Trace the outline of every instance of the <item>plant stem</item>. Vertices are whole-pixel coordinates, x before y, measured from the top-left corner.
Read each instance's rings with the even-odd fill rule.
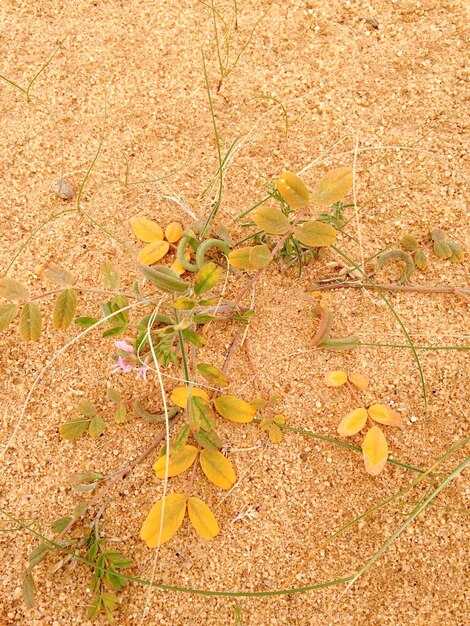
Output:
[[[310,288],[318,291],[325,290],[331,290],[343,288],[371,289],[372,290],[380,289],[388,291],[405,292],[436,293],[444,293],[456,295],[463,295],[470,294],[470,288],[462,288],[451,286],[425,285],[409,285],[387,284],[366,284],[359,282],[354,282],[344,281],[346,282],[316,283]]]

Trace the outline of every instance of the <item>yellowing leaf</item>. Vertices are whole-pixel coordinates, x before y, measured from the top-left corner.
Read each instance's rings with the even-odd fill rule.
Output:
[[[371,476],[376,476],[384,469],[388,456],[388,445],[385,437],[381,429],[373,425],[367,433],[364,439],[362,447],[363,455],[366,470]]]
[[[138,239],[146,243],[150,243],[159,240],[163,240],[163,232],[160,226],[154,221],[144,218],[131,218],[130,222],[133,233]]]
[[[269,430],[268,433],[270,439],[273,444],[278,444],[281,442],[282,438],[282,432],[280,428],[277,424],[273,424]]]
[[[404,249],[408,251],[413,251],[417,250],[418,246],[418,242],[414,236],[407,234],[408,235],[404,235],[401,239],[400,242]]]
[[[348,378],[346,372],[342,371],[328,371],[325,375],[324,379],[325,383],[328,387],[335,387],[340,386],[346,383]]]
[[[192,432],[196,432],[202,429],[206,431],[211,431],[214,427],[215,416],[211,404],[207,399],[192,395],[190,399],[190,424]]]
[[[0,331],[6,329],[16,316],[18,312],[18,305],[10,303],[8,304],[0,304]]]
[[[259,228],[269,234],[280,235],[286,234],[290,227],[290,224],[287,218],[279,208],[270,206],[261,206],[253,214],[253,220]]]
[[[182,296],[178,298],[173,301],[173,308],[177,310],[191,310],[195,305],[195,301],[187,297]]]
[[[252,421],[256,412],[255,407],[243,400],[231,395],[218,396],[213,402],[218,413],[223,417],[234,422],[241,423],[247,423]]]
[[[267,245],[265,244],[259,244],[261,245],[254,246],[250,249],[249,258],[250,267],[253,269],[262,269],[268,265],[272,259],[272,254]]]
[[[312,195],[312,203],[315,205],[330,205],[340,201],[345,197],[352,187],[353,181],[353,172],[351,168],[347,167],[339,167],[328,172],[320,179]]]
[[[200,462],[203,472],[210,481],[220,488],[228,491],[236,481],[236,474],[229,460],[221,453],[217,451],[212,451],[207,449],[203,449],[200,454]]]
[[[227,387],[230,383],[229,379],[223,371],[216,367],[212,365],[206,363],[202,363],[197,365],[197,369],[200,374],[210,383],[216,386],[221,387]]]
[[[459,245],[452,241],[447,242],[452,251],[452,255],[448,259],[453,263],[459,263],[463,261],[465,257],[465,253],[464,252],[460,247]]]
[[[337,234],[335,229],[330,225],[320,221],[307,221],[297,226],[294,231],[295,238],[301,243],[310,247],[325,247],[335,243]]]
[[[209,507],[197,497],[190,497],[188,501],[188,514],[191,522],[196,531],[203,539],[210,540],[214,538],[219,532],[219,527],[216,519]]]
[[[368,416],[368,411],[364,408],[358,408],[347,414],[347,415],[343,418],[338,426],[337,430],[340,435],[344,437],[347,436],[352,436],[359,432],[363,428],[366,423]]]
[[[101,277],[105,288],[111,290],[115,290],[119,288],[120,278],[118,270],[114,267],[112,263],[107,261],[102,264],[100,269],[101,273]]]
[[[212,289],[221,277],[223,272],[222,268],[216,266],[216,264],[212,262],[208,262],[198,271],[195,278],[194,291],[195,295],[198,296]]]
[[[276,182],[277,189],[288,205],[293,209],[298,209],[308,204],[310,199],[308,190],[306,186],[300,178],[291,172],[284,172]]]
[[[160,240],[157,239],[150,243],[146,246],[139,252],[138,259],[139,263],[146,265],[151,265],[155,263],[164,257],[167,253],[169,249],[169,242]]]
[[[60,293],[55,302],[53,313],[53,325],[56,329],[65,330],[69,327],[73,320],[77,306],[77,296],[75,291],[69,287]]]
[[[357,388],[362,391],[364,391],[368,388],[370,381],[370,379],[366,376],[361,374],[355,373],[348,375],[348,377],[349,381]]]
[[[235,268],[248,270],[252,269],[250,261],[250,255],[251,247],[244,247],[234,250],[230,251],[228,256],[230,265]]]
[[[171,494],[159,500],[151,509],[142,526],[140,534],[141,538],[150,548],[154,548],[166,542],[175,534],[182,524],[185,515],[187,498],[185,494]],[[163,508],[163,524],[161,523],[162,513]],[[159,543],[160,531],[161,537]]]
[[[12,279],[5,278],[0,280],[0,297],[8,300],[15,301],[23,300],[27,298],[28,294],[26,289],[21,283],[17,281]]]
[[[184,386],[180,386],[173,389],[171,395],[171,401],[176,405],[181,408],[186,409],[188,394],[188,387]],[[208,394],[202,389],[195,387],[193,387],[191,391],[192,395],[203,398],[209,400]]]
[[[71,285],[74,279],[72,273],[58,265],[51,263],[49,263],[35,269],[35,273],[42,277],[47,278],[50,282],[61,285],[66,286]]]
[[[196,446],[186,445],[176,454],[170,454],[168,470],[168,477],[174,477],[186,471],[194,462],[198,453]],[[160,479],[165,479],[166,461],[166,454],[157,460],[153,466],[157,477]]]
[[[373,404],[368,409],[368,413],[371,419],[379,423],[386,425],[397,426],[401,426],[401,419],[399,415],[387,406],[382,404]]]
[[[42,327],[41,314],[39,308],[33,303],[30,302],[25,304],[21,313],[20,322],[20,333],[22,338],[27,341],[31,340],[35,341],[39,339]]]
[[[183,232],[183,228],[181,224],[177,222],[172,222],[166,227],[165,232],[165,238],[171,243],[175,243],[180,240]]]
[[[175,259],[171,265],[170,267],[174,272],[180,276],[184,274],[187,270],[186,270],[178,259]],[[191,257],[190,258],[190,253],[186,252],[185,252],[184,256],[187,261],[189,261]]]

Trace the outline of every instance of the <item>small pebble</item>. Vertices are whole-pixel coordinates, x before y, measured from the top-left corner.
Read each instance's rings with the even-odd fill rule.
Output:
[[[66,178],[60,178],[53,181],[52,188],[55,194],[59,196],[62,200],[68,200],[74,197],[75,193],[71,183]]]

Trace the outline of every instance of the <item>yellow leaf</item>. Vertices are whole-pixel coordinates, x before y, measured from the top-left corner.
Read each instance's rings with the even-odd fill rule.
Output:
[[[388,447],[386,439],[381,429],[373,425],[367,433],[364,439],[362,447],[365,466],[367,472],[372,476],[376,476],[384,469],[388,456]]]
[[[260,244],[250,248],[249,257],[249,261],[251,269],[262,269],[268,265],[272,259],[272,254],[267,245],[265,244]]]
[[[222,387],[227,387],[230,383],[229,379],[223,371],[216,367],[210,364],[205,363],[197,364],[197,369],[200,374],[210,383],[217,386]]]
[[[281,442],[282,438],[282,432],[280,428],[277,424],[273,424],[269,430],[268,433],[270,439],[273,444],[278,444]]]
[[[357,408],[351,412],[346,415],[341,421],[337,429],[338,433],[342,436],[351,436],[356,434],[363,428],[366,423],[368,416],[368,411],[364,408]]]
[[[284,172],[276,182],[277,189],[283,198],[292,209],[297,209],[309,204],[309,192],[306,186],[301,179],[291,172]]]
[[[366,376],[361,374],[353,373],[348,376],[349,381],[357,388],[362,391],[364,391],[368,388],[370,381],[370,379]]]
[[[325,383],[328,387],[335,387],[340,386],[346,383],[348,378],[346,372],[342,371],[328,371],[325,375],[324,379]]]
[[[290,224],[287,218],[279,208],[270,206],[261,206],[253,214],[253,220],[257,226],[268,234],[281,235],[286,234],[290,227]]]
[[[177,532],[183,521],[186,509],[186,503],[187,499],[185,494],[168,494],[165,499],[161,499],[152,507],[145,520],[142,526],[140,535],[142,540],[146,543],[148,547],[154,548],[166,542]],[[163,508],[163,524],[161,524],[162,512]],[[159,543],[160,532],[161,530],[161,538]]]
[[[160,240],[155,240],[147,245],[139,252],[138,259],[139,263],[146,265],[151,265],[155,263],[164,257],[167,253],[169,249],[169,242]]]
[[[187,270],[186,270],[178,259],[175,259],[171,265],[171,269],[179,275],[183,275]],[[186,251],[184,254],[184,259],[185,257],[186,261],[190,261],[191,257],[190,251]]]
[[[165,232],[165,238],[171,243],[175,243],[180,240],[183,232],[183,228],[181,224],[177,222],[172,222],[166,227]]]
[[[168,477],[174,477],[186,471],[194,462],[197,456],[198,452],[197,448],[195,446],[187,445],[182,448],[182,450],[174,455],[170,454],[168,468]],[[157,460],[153,466],[158,479],[165,479],[166,461],[166,454]]]
[[[190,497],[188,501],[188,514],[191,522],[196,531],[203,539],[210,540],[214,538],[219,532],[219,527],[216,519],[209,507],[197,497]]]
[[[371,419],[379,423],[386,425],[397,426],[401,426],[401,419],[399,415],[395,412],[391,410],[388,406],[381,404],[373,404],[368,409],[368,413]]]
[[[221,453],[217,451],[211,451],[207,449],[203,449],[200,454],[200,462],[202,470],[208,479],[217,486],[225,490],[229,490],[236,481],[236,475],[232,465],[228,459]]]
[[[41,314],[39,308],[33,303],[29,302],[24,305],[20,318],[20,334],[23,339],[27,341],[32,340],[37,341],[40,337],[42,325]]]
[[[294,237],[301,243],[310,247],[325,247],[335,243],[337,234],[335,229],[330,225],[320,221],[314,220],[309,220],[297,226],[294,230]]]
[[[252,421],[256,412],[255,407],[243,400],[231,395],[218,396],[214,401],[215,408],[220,415],[229,420],[239,423],[247,423]]]
[[[75,291],[70,287],[60,293],[55,302],[53,313],[53,325],[56,329],[65,330],[69,327],[73,320],[77,306],[77,296]]]
[[[179,407],[185,409],[187,405],[188,391],[188,387],[184,386],[173,388],[171,395],[171,401]],[[195,387],[193,387],[191,391],[192,395],[203,398],[209,400],[208,394],[202,389]]]
[[[326,173],[319,181],[312,195],[312,203],[315,205],[330,205],[340,201],[345,197],[352,187],[353,181],[353,173],[351,168],[347,167],[340,167]]]
[[[176,298],[173,302],[173,308],[177,310],[184,310],[184,311],[193,309],[195,305],[195,301],[187,297],[181,296],[183,297]]]
[[[163,232],[160,226],[154,221],[144,218],[131,218],[130,222],[133,233],[138,239],[146,243],[150,243],[159,240],[163,240]]]
[[[259,424],[259,428],[263,431],[268,431],[271,427],[273,423],[273,418],[264,418]]]
[[[248,270],[252,268],[250,261],[250,255],[251,247],[244,247],[234,250],[230,251],[228,256],[230,265],[235,268]]]
[[[17,304],[8,303],[10,304],[0,304],[0,331],[6,329],[16,316],[19,310]]]

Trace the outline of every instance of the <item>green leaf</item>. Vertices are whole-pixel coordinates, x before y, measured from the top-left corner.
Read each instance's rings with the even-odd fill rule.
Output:
[[[98,437],[104,432],[105,428],[105,423],[103,418],[99,415],[95,415],[90,422],[88,431],[90,436],[94,438]]]
[[[214,430],[207,431],[202,429],[194,434],[194,437],[198,443],[206,449],[213,451],[215,451],[220,448],[222,444],[220,439],[217,434]]]
[[[355,336],[350,336],[345,338],[335,339],[327,339],[318,346],[331,351],[344,351],[359,346],[361,343],[359,338]]]
[[[110,400],[115,404],[119,404],[121,400],[121,396],[119,391],[118,391],[112,387],[107,388],[107,395]]]
[[[223,273],[222,268],[216,266],[212,261],[204,265],[197,273],[195,279],[194,291],[197,296],[201,295],[212,289],[220,279]]]
[[[76,440],[80,438],[86,431],[89,425],[90,420],[84,418],[75,418],[66,422],[59,427],[59,432],[62,437],[67,440]]]
[[[35,605],[35,595],[36,589],[32,573],[30,571],[26,571],[23,576],[22,581],[22,590],[23,600],[28,610],[32,609]]]
[[[30,302],[25,304],[21,313],[20,322],[20,333],[22,338],[27,341],[31,340],[36,341],[40,338],[42,325],[40,309],[33,303]]]
[[[106,593],[102,593],[101,598],[106,617],[111,625],[115,624],[114,615],[114,611],[116,607],[117,603],[117,599],[114,594]]]
[[[177,455],[184,447],[186,445],[190,431],[189,425],[187,424],[181,428],[178,433],[175,440],[171,446],[171,451],[170,449],[171,454]]]
[[[452,251],[452,255],[448,259],[453,263],[458,263],[462,262],[465,256],[465,252],[461,249],[459,245],[452,241],[447,242]]]
[[[38,563],[51,551],[51,547],[45,543],[41,543],[30,553],[29,558],[30,567],[34,566]]]
[[[77,306],[77,296],[75,291],[70,287],[60,293],[56,300],[53,312],[53,325],[56,329],[65,330],[69,327],[73,320]]]
[[[331,226],[323,222],[315,220],[316,221],[307,221],[297,226],[294,231],[295,238],[301,243],[310,247],[324,247],[334,244],[336,240],[336,230]]]
[[[86,416],[88,417],[92,417],[96,415],[97,411],[97,410],[94,404],[93,404],[87,400],[83,400],[77,405],[77,409],[81,414]]]
[[[112,323],[121,322],[127,324],[129,319],[129,314],[128,310],[122,310],[129,306],[129,302],[127,297],[122,294],[117,294],[111,301],[111,310],[117,314],[112,318]]]
[[[328,172],[320,179],[312,195],[312,204],[317,205],[330,205],[340,201],[345,197],[352,187],[353,181],[353,172],[351,168],[347,167],[339,167]]]
[[[201,347],[205,345],[206,341],[202,336],[195,332],[189,329],[185,329],[181,331],[183,336],[188,342],[197,347]]]
[[[229,379],[223,371],[216,367],[210,364],[206,363],[202,363],[197,365],[197,369],[200,374],[210,383],[216,386],[221,387],[227,387],[230,383]]]
[[[7,304],[0,304],[0,332],[6,329],[16,316],[19,310],[17,305],[12,303]]]
[[[190,396],[190,424],[192,432],[196,432],[201,429],[208,431],[213,429],[215,421],[215,416],[213,410],[209,401],[204,398],[193,395]]]
[[[88,508],[89,502],[85,500],[85,501],[80,502],[75,508],[73,512],[73,516],[76,520],[77,519],[83,515],[86,511]]]
[[[426,255],[424,251],[422,250],[417,250],[415,254],[414,260],[417,267],[421,270],[423,270],[427,268],[428,264],[428,260]]]
[[[120,284],[120,278],[119,273],[113,265],[109,262],[104,262],[101,266],[100,270],[103,284],[105,289],[113,291],[118,289]]]
[[[87,611],[87,618],[92,621],[96,619],[97,618],[100,612],[102,604],[102,601],[101,596],[96,596],[92,601]]]
[[[125,405],[121,404],[120,404],[117,408],[115,412],[115,419],[116,423],[123,423],[127,421],[127,411]]]
[[[451,247],[447,241],[436,241],[433,245],[433,250],[436,255],[440,258],[445,259],[451,258],[453,253]]]
[[[77,325],[78,325],[84,328],[88,328],[94,325],[99,321],[97,318],[89,317],[78,317],[74,320]]]
[[[51,525],[51,529],[54,534],[58,534],[64,531],[72,520],[74,518],[67,516],[65,517],[59,518],[54,521]]]
[[[406,251],[413,251],[417,250],[418,246],[418,242],[414,236],[410,235],[405,235],[401,238],[400,243]]]
[[[192,321],[196,324],[206,324],[217,319],[217,316],[212,315],[208,314],[197,314],[192,317]]]
[[[21,283],[17,281],[12,279],[5,278],[0,280],[0,297],[14,302],[24,300],[28,297],[28,293],[25,287]]]
[[[103,332],[102,337],[106,338],[119,335],[126,330],[127,326],[123,326],[119,325],[111,328]]]
[[[194,300],[190,298],[182,296],[174,300],[172,305],[174,309],[179,310],[184,310],[184,311],[193,309],[195,305],[196,304]]]
[[[169,293],[183,293],[189,288],[189,284],[182,280],[180,278],[177,273],[164,266],[157,265],[153,267],[149,267],[145,265],[139,265],[138,268],[145,277],[162,291]]]
[[[289,206],[293,209],[301,208],[308,204],[310,200],[309,192],[306,186],[300,178],[291,172],[284,172],[276,182],[276,187],[282,197]]]
[[[253,220],[260,229],[269,234],[278,235],[282,235],[287,233],[290,227],[290,224],[287,218],[279,208],[270,206],[260,206],[253,214]]]
[[[117,573],[113,568],[109,568],[107,572],[106,578],[110,585],[116,589],[120,590],[127,584],[127,580]]]

